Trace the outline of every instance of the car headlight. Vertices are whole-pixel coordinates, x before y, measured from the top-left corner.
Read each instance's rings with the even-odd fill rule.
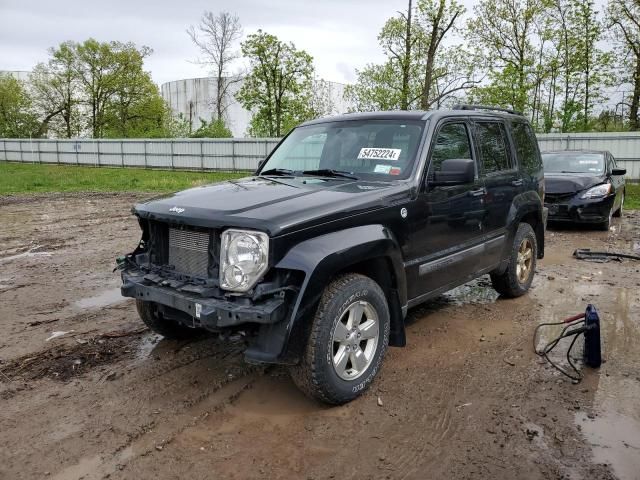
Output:
[[[252,288],[266,271],[268,267],[268,257],[269,239],[268,235],[262,232],[229,229],[223,232],[221,239],[220,264],[220,287],[225,290],[237,292],[246,292]]]
[[[607,195],[611,192],[611,184],[607,183],[608,184],[604,184],[598,185],[587,190],[580,198],[583,199],[598,198],[603,197]]]

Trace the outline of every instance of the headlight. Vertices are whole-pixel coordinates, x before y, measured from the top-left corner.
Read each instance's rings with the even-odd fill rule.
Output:
[[[580,198],[583,199],[598,198],[603,197],[607,195],[611,192],[611,184],[604,184],[598,185],[587,190]]]
[[[261,232],[240,230],[227,230],[222,233],[220,259],[220,285],[222,289],[237,292],[245,292],[252,288],[266,271],[268,267],[268,256],[269,238],[267,234]]]

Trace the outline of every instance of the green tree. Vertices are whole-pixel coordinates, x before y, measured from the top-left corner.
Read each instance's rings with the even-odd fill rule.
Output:
[[[590,118],[595,103],[602,100],[603,88],[607,85],[610,72],[609,68],[611,61],[610,54],[597,47],[597,43],[601,36],[601,24],[597,17],[597,13],[595,9],[595,4],[593,0],[571,0],[571,9],[572,23],[576,33],[575,38],[574,55],[581,77],[582,97],[581,106],[582,128],[585,132],[588,128]]]
[[[636,0],[610,0],[607,9],[607,22],[614,32],[613,39],[617,42],[619,65],[622,72],[620,83],[629,83],[633,87],[629,107],[629,128],[634,131],[640,130],[639,110],[640,106],[640,3]]]
[[[39,129],[39,122],[32,108],[32,103],[24,85],[21,81],[8,74],[0,74],[0,137],[9,138],[27,138],[36,135]]]
[[[232,138],[233,136],[231,131],[225,124],[223,119],[219,118],[212,120],[208,122],[204,119],[200,118],[201,126],[190,135],[193,138]]]
[[[402,82],[395,62],[391,59],[381,65],[369,64],[364,69],[356,71],[357,78],[355,83],[346,86],[344,96],[354,111],[396,110],[405,108],[409,109],[416,108],[416,99],[420,96],[419,88],[414,85],[410,85],[410,98],[404,96]],[[412,78],[416,78],[415,74]]]
[[[478,62],[487,68],[489,83],[476,89],[474,95],[493,105],[507,106],[522,111],[526,111],[530,104],[531,93],[534,83],[532,79],[535,70],[534,27],[544,8],[542,0],[482,0],[474,8],[474,16],[467,23],[467,40],[479,47]]]
[[[163,116],[163,136],[167,138],[188,138],[191,133],[191,126],[189,121],[181,111],[178,115],[173,115],[169,106],[165,102],[165,113]]]
[[[444,47],[442,42],[446,35],[455,31],[454,25],[465,10],[453,0],[420,0],[414,11],[410,1],[407,10],[388,20],[377,38],[387,59],[382,65],[370,64],[357,72],[357,81],[345,89],[345,97],[356,110],[389,110],[439,107],[457,94],[476,83],[473,63],[467,60],[469,56],[461,46]]]
[[[142,74],[141,69],[144,58],[151,54],[151,49],[143,46],[139,50],[133,43],[109,42],[98,42],[92,38],[75,46],[76,54],[76,69],[82,90],[83,102],[87,105],[89,112],[89,121],[88,128],[93,138],[103,138],[107,129],[107,123],[110,115],[111,103],[117,95],[137,95],[137,87],[126,86],[126,82],[137,81],[146,82],[148,76]]]
[[[80,97],[78,79],[75,69],[75,45],[71,42],[64,42],[57,48],[52,48],[48,51],[51,57],[46,63],[39,63],[34,69],[30,77],[30,88],[33,96],[34,106],[38,112],[41,119],[40,136],[45,135],[50,129],[55,136],[70,138],[80,135],[81,127],[81,120],[79,107]]]
[[[143,57],[132,50],[118,53],[122,58],[118,60],[122,66],[118,77],[112,87],[112,94],[105,106],[104,115],[103,136],[108,137],[140,138],[162,136],[163,128],[163,117],[167,114],[164,101],[160,95],[158,88],[151,78],[149,73],[143,70]]]
[[[465,8],[453,0],[421,0],[418,7],[421,26],[424,31],[424,46],[426,50],[424,72],[424,80],[420,103],[420,107],[425,110],[431,107],[434,103],[441,99],[442,91],[438,92],[439,88],[437,81],[438,77],[436,70],[443,67],[438,66],[438,57],[441,52],[442,41],[449,32],[455,29],[455,23],[465,13]]]
[[[253,112],[249,131],[251,135],[262,136],[279,137],[308,117],[312,86],[313,70],[312,57],[304,51],[296,49],[293,43],[284,43],[274,36],[260,30],[256,33],[249,35],[241,47],[243,55],[249,60],[250,70],[236,96],[243,107]]]

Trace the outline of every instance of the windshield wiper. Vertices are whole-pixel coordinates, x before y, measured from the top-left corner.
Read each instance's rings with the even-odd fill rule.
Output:
[[[304,175],[312,175],[328,177],[341,178],[346,178],[354,180],[358,180],[358,177],[354,176],[349,172],[331,169],[318,169],[314,170],[306,170],[301,173]]]
[[[274,169],[270,169],[260,172],[260,176],[293,176],[294,172],[293,170],[288,169],[276,168],[272,168]]]

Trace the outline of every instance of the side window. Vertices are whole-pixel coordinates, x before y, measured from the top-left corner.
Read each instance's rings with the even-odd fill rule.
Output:
[[[492,122],[478,122],[476,125],[477,138],[484,167],[485,174],[489,174],[504,171],[511,170],[513,166],[512,160],[509,154],[508,145],[505,127],[502,123]]]
[[[528,172],[536,172],[542,168],[538,154],[537,142],[530,126],[524,123],[513,123],[513,136],[518,159],[523,169]]]
[[[463,123],[447,123],[438,132],[433,146],[429,170],[428,178],[433,179],[434,173],[441,170],[441,166],[443,161],[451,159],[472,159],[470,141],[466,125]]]

